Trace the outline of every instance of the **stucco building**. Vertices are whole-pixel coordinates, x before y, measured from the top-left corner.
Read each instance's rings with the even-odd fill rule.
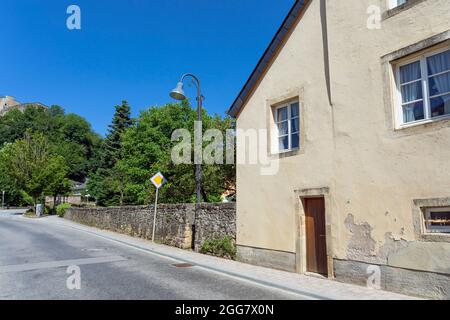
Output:
[[[5,112],[11,108],[20,104],[20,103],[16,101],[14,97],[8,96],[0,96],[0,115],[4,114]]]
[[[432,298],[450,298],[450,0],[312,0],[297,1],[228,113],[237,118],[238,154],[247,154],[249,146],[239,142],[239,137],[253,130],[267,130],[267,158],[279,163],[275,174],[262,174],[263,164],[237,163],[237,232],[238,260],[300,273],[314,272],[337,280],[365,284],[372,280],[384,289]]]
[[[0,116],[4,116],[7,112],[15,109],[19,110],[23,112],[28,108],[38,108],[47,109],[48,107],[42,104],[37,102],[33,103],[21,103],[15,100],[15,98],[11,96],[4,96],[0,97]]]

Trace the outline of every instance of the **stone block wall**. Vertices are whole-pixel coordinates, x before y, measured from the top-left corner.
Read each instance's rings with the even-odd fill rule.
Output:
[[[157,218],[155,234],[155,241],[160,243],[185,249],[194,248],[199,250],[203,242],[208,239],[229,236],[234,240],[236,236],[236,225],[235,221],[236,211],[234,203],[218,203],[214,204],[202,204],[197,207],[197,214],[195,204],[158,204]],[[152,235],[154,206],[136,206],[96,208],[87,208],[73,207],[67,210],[65,218],[82,224],[146,239],[151,239]],[[194,216],[195,218],[195,236],[193,232]]]

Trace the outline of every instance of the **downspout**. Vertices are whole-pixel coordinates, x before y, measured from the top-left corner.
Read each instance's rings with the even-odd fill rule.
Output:
[[[322,31],[323,52],[324,54],[324,64],[325,78],[326,82],[329,105],[332,106],[331,84],[330,75],[330,71],[329,48],[328,34],[327,17],[327,11],[326,0],[321,0],[320,7],[320,11]]]
[[[332,128],[332,133],[334,146],[336,149],[335,121],[334,108],[332,99],[331,80],[330,68],[329,45],[328,33],[327,16],[327,5],[326,0],[320,0],[320,13],[322,32],[323,53],[324,57],[324,73],[326,85],[328,100],[330,108],[331,106]]]

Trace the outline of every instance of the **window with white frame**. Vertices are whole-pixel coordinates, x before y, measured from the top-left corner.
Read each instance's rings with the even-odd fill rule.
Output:
[[[274,111],[275,121],[278,131],[278,135],[277,139],[279,152],[285,152],[293,150],[299,149],[300,145],[300,117],[299,102],[293,102],[276,107]]]
[[[432,120],[450,116],[450,47],[421,56],[402,64],[398,65],[396,78],[397,82],[398,101],[397,118],[400,125],[423,121],[424,120]]]
[[[392,9],[398,6],[405,4],[408,0],[389,0],[389,8]]]
[[[450,233],[450,207],[445,208],[430,208],[426,209],[424,213],[425,231],[427,233]]]

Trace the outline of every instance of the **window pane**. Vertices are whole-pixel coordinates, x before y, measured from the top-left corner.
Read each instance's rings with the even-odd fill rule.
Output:
[[[428,71],[429,75],[440,73],[445,71],[450,70],[450,50],[449,50],[442,53],[427,58]]]
[[[278,124],[279,136],[283,135],[287,135],[288,133],[288,121],[283,121],[285,122],[282,122]]]
[[[423,98],[422,89],[422,84],[420,81],[414,83],[408,84],[401,87],[402,97],[402,102],[405,103],[418,100]]]
[[[282,121],[287,120],[288,115],[288,111],[287,107],[285,107],[277,109],[277,120],[278,122]]]
[[[448,73],[433,77],[429,78],[429,86],[430,96],[432,96],[446,93],[450,92],[450,72],[448,72]]]
[[[427,228],[427,232],[438,233],[450,233],[450,210],[448,211],[443,211],[445,212],[439,211],[431,211],[427,216],[425,223]]]
[[[279,149],[280,151],[284,151],[289,149],[289,140],[288,136],[284,136],[286,137],[279,138]]]
[[[291,137],[292,149],[300,148],[299,147],[299,134],[297,133],[298,134],[293,134]]]
[[[405,83],[420,79],[421,77],[421,72],[420,61],[418,61],[413,63],[400,67],[400,80],[402,84]]]
[[[419,120],[423,120],[425,117],[424,118],[424,113],[423,102],[418,102],[414,103],[403,106],[403,109],[404,123],[406,123]]]
[[[292,119],[294,117],[298,117],[299,115],[299,103],[295,103],[291,104],[291,115]]]
[[[445,115],[449,115],[450,113],[450,95],[446,95],[444,96],[443,96],[431,99],[431,116],[434,117]]]
[[[297,119],[292,119],[291,122],[291,132],[294,133],[298,132],[299,130],[299,118],[295,118]]]

